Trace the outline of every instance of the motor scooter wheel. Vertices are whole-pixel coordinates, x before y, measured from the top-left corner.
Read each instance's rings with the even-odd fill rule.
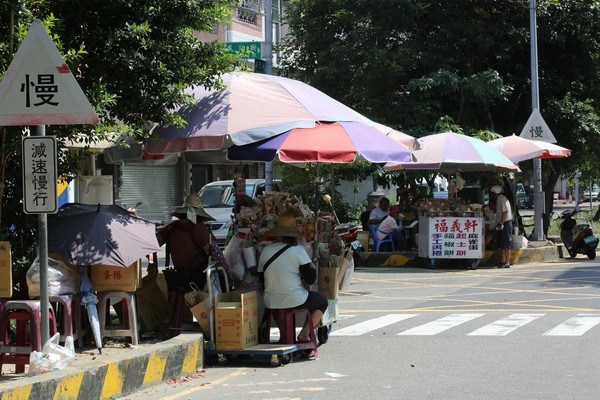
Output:
[[[586,254],[587,256],[590,260],[594,260],[596,257],[596,249],[594,248],[591,248],[590,250],[589,248]]]

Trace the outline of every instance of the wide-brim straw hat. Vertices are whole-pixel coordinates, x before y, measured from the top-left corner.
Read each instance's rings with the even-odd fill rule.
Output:
[[[196,193],[191,193],[185,200],[184,205],[175,207],[171,214],[175,216],[177,215],[186,214],[190,208],[195,209],[196,219],[200,221],[213,221],[216,219],[211,216],[204,210],[202,200],[200,196]]]
[[[278,219],[276,227],[272,229],[268,232],[269,236],[276,236],[299,237],[303,237],[304,233],[297,227],[297,223],[295,215],[281,215]]]

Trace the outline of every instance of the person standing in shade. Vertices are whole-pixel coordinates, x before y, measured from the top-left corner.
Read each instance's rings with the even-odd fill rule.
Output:
[[[501,186],[495,184],[490,190],[492,198],[496,203],[496,220],[497,224],[496,228],[497,234],[496,240],[500,250],[501,258],[499,268],[510,268],[510,251],[512,228],[512,222],[513,216],[510,203],[507,197],[502,194],[503,190]]]

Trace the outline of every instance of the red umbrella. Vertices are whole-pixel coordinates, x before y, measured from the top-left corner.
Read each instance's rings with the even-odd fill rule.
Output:
[[[571,150],[557,145],[542,141],[529,139],[520,137],[520,136],[513,135],[489,141],[488,144],[500,151],[513,162],[518,162],[536,158],[562,158],[570,156]]]

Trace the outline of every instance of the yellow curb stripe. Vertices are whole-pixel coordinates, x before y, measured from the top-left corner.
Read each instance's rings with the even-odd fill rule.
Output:
[[[156,354],[151,354],[147,364],[143,382],[143,386],[149,385],[158,382],[162,381],[163,375],[166,367],[167,359],[161,357]]]
[[[29,384],[18,387],[16,387],[10,391],[2,393],[2,400],[28,400],[30,396],[32,390],[33,384]]]
[[[84,376],[84,372],[81,372],[74,375],[68,376],[62,379],[58,382],[57,387],[54,394],[54,400],[77,400],[81,386]]]
[[[189,346],[183,361],[182,366],[182,373],[187,374],[195,372],[196,370],[198,360],[199,344],[197,340]]]
[[[112,363],[107,365],[108,366],[101,393],[101,399],[108,399],[115,395],[119,395],[122,393],[123,383],[123,375],[119,368],[118,363]]]

